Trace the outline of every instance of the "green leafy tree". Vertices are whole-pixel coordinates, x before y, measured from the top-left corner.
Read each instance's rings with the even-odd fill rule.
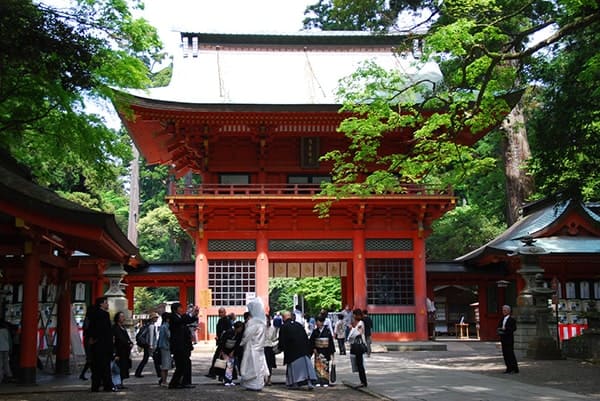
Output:
[[[487,216],[476,206],[468,206],[460,206],[450,211],[432,225],[433,233],[427,239],[427,254],[426,256],[428,260],[446,260],[453,259],[479,248],[483,244],[500,235],[507,228],[504,224],[496,218]]]
[[[182,230],[176,218],[167,205],[163,205],[152,210],[139,220],[138,228],[139,234],[138,243],[141,253],[146,260],[151,261],[173,261],[190,260],[191,253],[184,245],[189,244],[189,237],[187,233]]]
[[[155,29],[144,20],[133,18],[129,6],[140,8],[143,4],[136,0],[126,2],[121,0],[79,0],[72,2],[72,6],[60,8],[29,0],[6,0],[0,3],[0,132],[0,146],[30,167],[39,183],[50,187],[72,182],[82,193],[104,188],[103,183],[114,182],[130,158],[129,139],[121,133],[107,127],[103,118],[86,110],[86,102],[95,99],[111,100],[113,95],[111,87],[145,87],[149,82],[149,65],[160,58],[161,45]],[[61,188],[68,191],[72,188]]]
[[[305,312],[311,316],[315,316],[323,308],[333,311],[341,309],[341,286],[340,279],[336,277],[325,277],[321,278],[303,278],[299,279],[291,278],[271,278],[269,281],[269,303],[271,312],[286,310],[292,310],[294,307],[293,302],[295,294],[304,296],[305,305]]]
[[[472,173],[483,173],[491,160],[478,160],[471,150],[453,146],[459,133],[466,131],[478,135],[501,122],[513,104],[506,95],[520,89],[526,83],[536,79],[534,55],[539,55],[542,49],[553,51],[542,56],[551,57],[567,49],[566,45],[581,31],[597,32],[600,19],[600,7],[597,1],[563,1],[535,0],[522,2],[513,0],[392,1],[374,14],[379,23],[366,23],[358,18],[361,11],[357,1],[320,1],[319,6],[308,11],[325,13],[307,22],[307,27],[327,28],[333,19],[351,29],[372,30],[394,30],[407,32],[404,49],[412,49],[414,38],[424,38],[423,59],[437,61],[445,76],[444,83],[428,88],[420,82],[409,85],[391,72],[365,68],[347,82],[341,93],[346,102],[344,109],[356,115],[339,128],[350,138],[351,144],[347,152],[334,152],[326,157],[334,162],[334,177],[338,182],[325,188],[324,194],[344,196],[349,193],[378,193],[394,189],[394,177],[416,182],[460,183]],[[414,129],[414,140],[406,155],[382,155],[377,148],[381,138],[403,127]],[[406,29],[400,26],[398,16],[410,15],[426,15]],[[421,101],[397,101],[398,96],[411,91],[421,94]],[[536,35],[542,35],[547,28],[554,30],[536,43],[528,43]]]
[[[150,313],[148,312],[153,311],[156,306],[169,300],[161,293],[145,287],[134,287],[134,313],[139,314]]]
[[[143,159],[140,165],[140,200],[141,208],[140,213],[142,217],[152,210],[165,205],[165,197],[167,193],[168,177],[168,166],[158,165],[148,166]]]
[[[531,123],[533,158],[530,165],[541,194],[557,193],[563,197],[571,197],[575,194],[586,200],[598,200],[600,196],[600,54],[600,24],[596,23],[566,41],[553,58],[540,59],[535,71],[540,83],[539,107],[531,107]]]

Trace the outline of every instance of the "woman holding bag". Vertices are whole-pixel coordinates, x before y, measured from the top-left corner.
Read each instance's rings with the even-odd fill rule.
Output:
[[[356,366],[356,370],[358,371],[361,384],[356,387],[367,387],[367,380],[364,365],[364,355],[366,352],[366,343],[364,322],[362,320],[363,315],[361,309],[355,309],[353,312],[352,328],[349,334],[348,339],[350,346],[350,353],[351,363],[354,359]]]

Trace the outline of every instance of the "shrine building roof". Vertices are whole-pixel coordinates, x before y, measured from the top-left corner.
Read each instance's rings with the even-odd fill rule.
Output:
[[[502,234],[481,247],[454,260],[458,262],[466,262],[476,259],[486,253],[498,253],[511,254],[517,252],[523,245],[522,239],[529,236],[535,238],[535,245],[542,248],[551,253],[587,254],[592,253],[600,253],[600,216],[584,204],[576,201],[568,200],[560,203],[548,202],[540,202],[539,204],[523,208],[525,215]]]
[[[0,226],[5,228],[1,231],[6,235],[0,236],[0,244],[15,243],[17,237],[23,235],[23,230],[36,230],[46,240],[70,250],[83,252],[91,256],[105,258],[112,261],[131,264],[145,263],[139,255],[138,249],[131,243],[116,223],[114,215],[92,210],[61,197],[54,192],[38,185],[31,181],[29,172],[4,153],[0,165]],[[16,220],[23,221],[19,225]]]
[[[438,65],[432,62],[417,64],[420,49],[417,41],[411,50],[403,52],[394,50],[406,37],[399,35],[378,35],[362,32],[300,32],[288,34],[232,34],[181,32],[179,50],[174,54],[172,78],[168,86],[141,90],[126,90],[130,94],[137,96],[139,102],[144,100],[169,103],[221,105],[337,105],[341,102],[336,97],[339,80],[355,72],[360,65],[366,62],[372,62],[386,69],[399,71],[406,77],[407,85],[418,80],[426,80],[432,84],[442,81],[442,75]]]

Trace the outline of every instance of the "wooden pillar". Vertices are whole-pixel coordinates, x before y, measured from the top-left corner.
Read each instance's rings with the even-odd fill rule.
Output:
[[[131,284],[125,287],[125,296],[127,300],[127,304],[133,316],[134,310],[134,292],[135,286]]]
[[[366,293],[366,272],[365,249],[365,236],[364,231],[360,229],[353,230],[353,247],[354,251],[352,272],[353,278],[352,282],[353,284],[353,298],[352,302],[348,302],[355,308],[366,309],[367,304]]]
[[[184,310],[187,310],[188,302],[187,304],[188,292],[187,284],[185,283],[179,286],[179,302],[184,306]]]
[[[488,314],[489,314],[487,301],[488,293],[487,295],[488,287],[487,282],[479,279],[478,286],[478,292],[479,314],[479,338],[488,339],[491,337],[491,330],[488,323]],[[495,330],[495,326],[493,329]]]
[[[260,230],[257,237],[257,248],[256,271],[255,284],[256,282],[256,294],[264,303],[266,312],[268,310],[269,292],[269,270],[268,247],[268,241],[266,237],[266,233],[264,231]]]
[[[425,241],[421,238],[415,238],[414,243],[415,247],[414,254],[413,270],[414,284],[415,308],[415,318],[416,340],[420,341],[424,341],[428,340],[427,327],[427,316],[426,301],[427,293],[426,274],[425,251]]]
[[[39,250],[36,241],[35,243],[27,241],[25,247],[23,296],[20,344],[21,342],[20,366],[19,383],[27,385],[36,383],[37,357],[37,343],[39,312],[38,291],[40,280],[41,272]]]
[[[64,268],[59,271],[57,310],[57,342],[55,372],[58,374],[70,374],[70,359],[71,325],[72,320],[71,313],[71,272],[69,268]]]
[[[104,277],[102,269],[98,266],[98,270],[96,279],[94,285],[95,283],[95,295],[91,298],[93,298],[91,303],[94,304],[95,300],[100,297],[104,296],[104,281],[105,277]]]
[[[200,233],[196,239],[195,279],[195,283],[194,288],[196,300],[200,300],[200,290],[208,289],[208,260],[207,256],[208,250],[208,239]],[[198,331],[200,340],[208,341],[208,310],[200,310]]]

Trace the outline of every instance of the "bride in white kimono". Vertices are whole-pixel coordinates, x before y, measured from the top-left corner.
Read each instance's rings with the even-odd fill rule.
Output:
[[[241,344],[244,350],[240,369],[241,381],[241,385],[250,390],[260,391],[264,386],[269,375],[269,372],[265,356],[264,349],[266,334],[266,320],[264,306],[260,298],[256,298],[248,303],[247,307],[250,314],[250,318],[245,327]]]

